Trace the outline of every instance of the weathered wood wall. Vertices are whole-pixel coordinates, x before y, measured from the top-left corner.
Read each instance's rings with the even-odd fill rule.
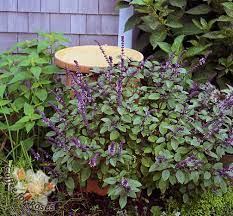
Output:
[[[37,32],[63,32],[71,41],[71,45],[78,45],[95,44],[94,40],[97,40],[104,44],[113,45],[117,45],[118,25],[118,17],[117,13],[114,9],[115,0],[0,0],[0,51],[7,49],[18,41],[20,41],[37,37]]]

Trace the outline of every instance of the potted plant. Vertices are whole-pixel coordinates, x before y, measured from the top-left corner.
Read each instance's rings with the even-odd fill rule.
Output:
[[[122,208],[126,205],[128,197],[136,199],[141,189],[146,189],[149,197],[154,189],[159,188],[163,194],[169,189],[176,187],[186,202],[190,197],[206,188],[214,188],[219,192],[225,192],[231,176],[229,169],[224,168],[220,160],[225,155],[232,152],[231,138],[232,134],[232,106],[230,106],[232,98],[232,88],[223,91],[219,91],[209,83],[199,84],[191,80],[188,71],[180,66],[180,62],[174,63],[172,58],[161,64],[155,61],[136,62],[126,61],[121,57],[121,62],[114,66],[110,64],[106,70],[98,72],[99,76],[97,80],[89,82],[89,77],[84,77],[81,73],[73,74],[73,83],[71,87],[67,87],[56,93],[57,103],[56,114],[49,120],[42,112],[41,114],[45,123],[52,129],[47,135],[49,142],[52,143],[53,159],[57,168],[64,174],[64,178],[68,191],[71,193],[77,185],[86,186],[86,182],[90,179],[97,178],[102,187],[109,186],[108,195],[113,199],[119,198],[119,203]],[[78,180],[72,178],[71,173],[77,173]],[[75,97],[70,97],[70,89],[74,92]],[[135,82],[140,79],[139,85],[135,88]]]

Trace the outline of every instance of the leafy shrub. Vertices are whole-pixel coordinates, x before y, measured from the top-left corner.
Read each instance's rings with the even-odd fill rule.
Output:
[[[210,191],[208,191],[205,193],[200,195],[186,204],[181,205],[177,204],[175,200],[170,200],[170,212],[166,214],[171,216],[176,215],[173,213],[180,212],[182,216],[227,216],[232,214],[233,208],[233,193],[231,188],[229,189],[228,189],[227,193],[221,196],[217,196],[217,195]]]
[[[128,7],[129,5],[133,6],[136,12],[128,21],[125,28],[126,31],[136,26],[141,32],[135,46],[143,47],[149,44],[155,49],[155,56],[161,57],[161,50],[166,53],[171,51],[176,55],[181,54],[172,48],[171,44],[177,36],[182,36],[184,40],[184,48],[187,50],[182,54],[183,59],[190,59],[197,55],[209,55],[208,61],[205,69],[201,73],[195,74],[195,78],[200,81],[204,81],[209,78],[217,78],[217,83],[221,88],[233,82],[232,74],[233,70],[232,52],[233,48],[233,30],[232,26],[233,20],[233,5],[232,1],[224,0],[197,1],[185,0],[119,0],[117,4],[118,7]]]
[[[209,83],[199,85],[190,79],[190,74],[178,64],[173,64],[170,59],[164,64],[148,61],[139,63],[123,61],[123,53],[119,64],[115,66],[112,65],[111,57],[104,56],[109,63],[108,69],[99,71],[95,80],[78,72],[74,73],[67,72],[73,79],[72,87],[63,89],[57,92],[57,113],[51,118],[46,118],[45,114],[40,111],[44,121],[52,130],[47,134],[48,140],[53,146],[53,159],[58,169],[64,173],[64,180],[70,194],[77,185],[84,186],[88,179],[97,178],[105,186],[110,186],[108,193],[112,200],[120,197],[119,201],[122,208],[126,205],[127,197],[136,198],[136,194],[142,188],[146,189],[149,196],[156,187],[160,189],[163,194],[171,187],[177,188],[183,196],[184,201],[188,201],[190,195],[197,193],[208,188],[214,187],[218,192],[227,192],[227,179],[231,177],[232,168],[224,168],[220,160],[226,153],[232,153],[232,140],[233,136],[232,121],[233,87],[221,92]]]
[[[45,39],[40,41],[36,39],[19,43],[15,45],[12,49],[4,53],[0,54],[0,141],[3,145],[5,154],[9,159],[10,155],[14,160],[18,160],[21,157],[27,158],[27,152],[34,143],[38,145],[40,144],[40,137],[43,137],[43,130],[40,116],[34,112],[36,108],[44,109],[49,106],[48,101],[52,100],[50,96],[49,91],[55,88],[54,80],[54,76],[59,70],[58,68],[51,64],[54,52],[61,47],[60,43],[66,41],[61,35],[53,33],[51,34],[41,34],[39,35]],[[11,149],[9,147],[11,143]]]

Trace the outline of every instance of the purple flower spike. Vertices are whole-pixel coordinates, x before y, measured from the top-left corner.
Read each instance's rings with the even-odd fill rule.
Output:
[[[122,155],[123,147],[123,146],[125,142],[123,141],[121,141],[119,145],[118,154],[120,157]]]
[[[116,152],[115,143],[116,142],[112,142],[108,147],[108,153],[110,156],[114,156]]]
[[[99,153],[96,153],[94,157],[89,160],[89,166],[92,167],[96,167],[97,163],[97,159],[99,155]]]
[[[38,161],[43,161],[39,153],[34,151],[33,149],[30,149],[30,152],[33,157]]]
[[[203,57],[199,59],[199,63],[200,65],[204,65],[206,62],[206,58]]]
[[[98,45],[105,59],[109,65],[110,67],[111,65],[111,63],[105,51],[102,46],[99,42],[95,40],[95,41]]]
[[[118,107],[119,106],[123,105],[122,104],[122,81],[123,80],[119,79],[116,84],[117,98]]]
[[[127,191],[130,191],[130,188],[128,180],[125,178],[123,178],[120,183],[123,188]]]

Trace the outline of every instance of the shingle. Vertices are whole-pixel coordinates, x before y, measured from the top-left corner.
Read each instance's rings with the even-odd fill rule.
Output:
[[[71,33],[76,34],[85,34],[87,30],[86,19],[87,19],[86,15],[71,15]]]
[[[98,14],[98,0],[79,0],[79,13],[88,14]]]
[[[80,35],[76,35],[70,34],[69,35],[65,35],[66,38],[69,39],[69,43],[68,41],[65,45],[70,46],[78,46],[80,43],[79,39],[80,41]]]
[[[78,13],[78,0],[60,0],[60,12],[63,13]]]
[[[65,14],[51,14],[50,21],[51,26],[50,27],[50,31],[55,32],[70,33],[71,31],[71,15]]]
[[[60,9],[59,6],[60,5],[59,0],[41,0],[41,12],[59,12]]]
[[[50,23],[49,14],[43,13],[29,13],[29,32],[49,32],[50,30]]]
[[[17,41],[19,42],[28,40],[37,39],[37,34],[22,33],[18,33]]]
[[[17,11],[17,0],[0,0],[0,11]]]
[[[99,14],[117,14],[117,10],[115,8],[116,0],[99,0]]]
[[[111,45],[116,46],[118,41],[118,37],[116,36],[110,36],[94,35],[80,35],[80,45],[96,45],[95,39],[96,40],[100,43],[104,45],[107,44],[107,45]]]
[[[17,41],[17,33],[0,33],[0,52],[7,50],[13,46]]]
[[[118,26],[119,20],[118,16],[104,15],[101,18],[102,28],[101,33],[105,34],[116,35],[118,34]]]
[[[101,34],[101,16],[99,15],[87,15],[87,34]]]
[[[8,32],[28,32],[28,13],[14,13],[10,12],[12,13],[8,13]]]
[[[0,32],[7,32],[8,28],[8,13],[6,12],[0,12]]]
[[[18,11],[23,12],[40,12],[40,0],[18,0]]]

